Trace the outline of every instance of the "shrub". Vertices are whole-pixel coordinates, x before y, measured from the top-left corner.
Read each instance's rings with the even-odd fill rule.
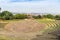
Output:
[[[56,20],[60,20],[60,15],[56,15],[55,18]]]
[[[17,19],[23,19],[27,18],[27,15],[23,14],[18,14],[14,15],[14,18]]]
[[[36,15],[38,16],[33,16],[34,19],[39,19],[43,17],[40,15]]]
[[[7,11],[3,11],[1,14],[2,19],[8,20],[13,19],[13,14],[11,12]]]
[[[48,15],[43,15],[45,19],[46,18],[54,19],[54,16],[50,14],[46,14]]]

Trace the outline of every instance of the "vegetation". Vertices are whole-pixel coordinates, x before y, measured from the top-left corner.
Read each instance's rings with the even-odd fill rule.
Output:
[[[48,14],[43,16],[46,18],[54,19],[54,16],[52,14]]]
[[[44,30],[42,30],[43,34],[44,35],[37,34],[35,38],[32,38],[32,40],[60,40],[60,21],[55,21],[51,20],[53,21],[49,20],[50,21],[43,19],[44,20],[40,19],[42,20],[38,20],[39,22],[47,24],[46,25],[46,26]],[[47,37],[47,35],[48,35],[48,36]]]
[[[26,14],[20,14],[18,13],[14,15],[14,14],[8,11],[2,11],[4,12],[0,13],[0,19],[8,20],[15,19],[26,19],[30,17]],[[46,14],[48,15],[38,15],[34,16],[36,15],[32,15],[31,14],[32,18],[37,19],[46,18],[53,19],[60,20],[60,15],[55,15],[55,16],[51,14]]]
[[[60,20],[60,15],[56,15],[55,18],[55,19]]]
[[[40,15],[36,15],[38,16],[33,16],[34,19],[39,19],[43,17]]]
[[[4,19],[8,20],[13,19],[13,14],[12,13],[7,11],[3,11],[1,14],[1,18]]]
[[[27,18],[27,15],[23,14],[15,14],[14,17],[16,19],[23,19]]]
[[[0,40],[13,40],[15,39],[4,35],[0,35]]]

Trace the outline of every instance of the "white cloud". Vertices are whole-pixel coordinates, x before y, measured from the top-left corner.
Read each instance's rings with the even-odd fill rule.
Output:
[[[60,2],[59,4],[58,0],[48,0],[40,1],[28,2],[9,2],[12,0],[0,0],[0,5],[1,3],[0,7],[1,5],[2,10],[8,10],[14,12],[37,12],[35,13],[39,12],[38,13],[42,12],[45,13],[43,12],[47,13],[45,12],[52,13],[60,13]]]

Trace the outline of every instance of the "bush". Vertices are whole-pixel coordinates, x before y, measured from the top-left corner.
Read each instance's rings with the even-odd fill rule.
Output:
[[[13,14],[11,12],[7,11],[3,11],[1,14],[2,19],[8,20],[13,19]]]
[[[55,18],[56,20],[60,20],[60,15],[56,15]]]
[[[1,17],[1,12],[0,15]]]
[[[43,15],[44,18],[47,18],[54,19],[54,16],[50,14],[46,14],[48,15]]]
[[[36,15],[38,16],[33,16],[34,19],[38,19],[42,18],[41,15]]]
[[[14,18],[17,19],[23,19],[27,18],[27,15],[23,14],[18,14],[14,15]]]

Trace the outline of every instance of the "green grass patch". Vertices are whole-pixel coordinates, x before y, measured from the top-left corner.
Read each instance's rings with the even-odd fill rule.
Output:
[[[47,18],[43,19],[36,19],[37,21],[43,23],[54,22],[56,20],[52,19],[48,19]]]
[[[1,35],[0,35],[0,40],[13,40],[15,39],[7,36]]]
[[[20,19],[15,19],[13,20],[3,20],[3,22],[13,22],[20,21],[24,21]]]

